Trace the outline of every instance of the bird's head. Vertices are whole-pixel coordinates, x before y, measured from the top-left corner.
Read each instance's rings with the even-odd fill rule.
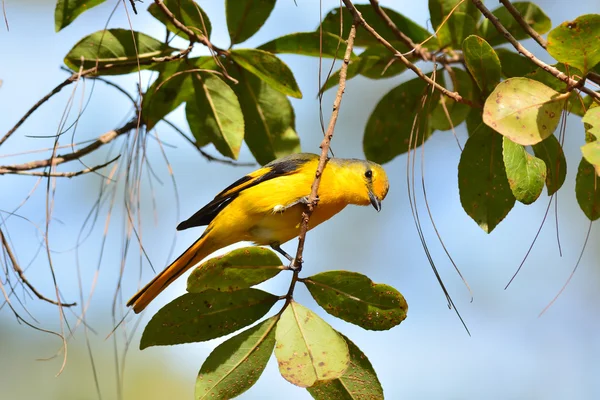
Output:
[[[343,187],[340,191],[346,194],[348,203],[359,205],[367,205],[371,204],[377,211],[381,211],[381,203],[388,193],[389,185],[388,179],[385,170],[378,164],[369,161],[353,159],[334,159],[329,162],[335,162],[341,167],[336,172],[338,180]]]
[[[370,203],[377,211],[381,211],[381,203],[388,193],[389,187],[389,182],[385,170],[380,165],[366,160],[364,168],[364,179]]]

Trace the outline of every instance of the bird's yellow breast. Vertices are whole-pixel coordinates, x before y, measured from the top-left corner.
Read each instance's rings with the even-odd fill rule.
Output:
[[[214,227],[211,236],[220,236],[222,240],[226,240],[231,243],[239,241],[251,241],[262,246],[274,243],[284,243],[298,236],[300,231],[301,216],[304,209],[304,204],[297,204],[281,212],[275,211],[287,206],[300,198],[309,195],[314,177],[314,173],[295,173],[263,182],[255,186],[244,190],[222,211],[218,214],[208,228]],[[346,198],[348,191],[339,190],[340,177],[335,175],[335,168],[328,166],[324,172],[319,191],[319,202],[312,215],[309,224],[309,228],[315,227],[341,211],[350,201]],[[308,171],[316,171],[316,162],[311,162],[304,166]]]

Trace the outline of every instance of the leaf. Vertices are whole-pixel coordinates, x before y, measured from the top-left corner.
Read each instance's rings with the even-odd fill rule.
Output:
[[[302,281],[306,286],[317,303],[330,314],[369,330],[387,330],[401,323],[406,317],[408,306],[402,294],[392,287],[385,284],[376,284],[364,275],[358,273],[346,271],[328,271],[306,278]]]
[[[323,32],[322,39],[322,50],[320,47],[321,36],[319,32],[299,32],[282,36],[264,44],[258,47],[258,49],[274,53],[285,53],[302,55],[318,57],[343,59],[345,54],[346,46],[346,41],[333,33],[327,32]]]
[[[565,97],[547,86],[534,80],[523,78],[511,78],[500,83],[487,99],[484,106],[483,120],[486,124],[513,141],[522,145],[532,145],[540,142],[551,135],[555,130],[559,123]]]
[[[422,97],[426,92],[427,84],[418,77],[394,88],[383,97],[376,106],[367,123],[363,140],[363,148],[366,158],[380,164],[385,163],[408,151],[413,123],[416,114],[422,110]],[[411,146],[415,146],[415,140],[418,145],[422,144],[423,138],[427,139],[432,134],[432,127],[429,118],[421,117],[416,125]],[[439,101],[439,94],[437,91],[428,98],[435,104]],[[438,81],[443,81],[442,75],[438,73]]]
[[[232,45],[243,42],[255,34],[263,25],[271,13],[275,5],[276,0],[226,0],[225,4],[226,10],[226,15],[228,30]]]
[[[356,400],[383,400],[383,390],[375,372],[370,362],[364,353],[351,341],[343,335],[342,336],[348,345],[350,357],[350,363],[345,373],[338,379],[326,381],[319,381],[307,389],[313,398],[319,400],[341,399]]]
[[[579,165],[576,180],[576,184],[575,188],[577,200],[581,209],[589,220],[594,221],[600,218],[600,179],[597,174],[593,165],[588,162],[584,159],[582,159]]]
[[[579,17],[572,21],[566,21],[548,33],[548,42],[547,49],[548,53],[558,61],[575,67],[582,71],[584,76],[600,62],[600,48],[597,43],[600,37],[600,15],[596,14],[587,14]]]
[[[464,39],[470,35],[473,35],[477,33],[476,22],[470,15],[462,12],[454,12],[448,19],[444,25],[438,31],[437,35],[440,48],[449,46],[456,49],[461,49],[461,46]]]
[[[230,68],[229,73],[238,80],[238,84],[231,85],[239,100],[244,117],[245,134],[244,138],[255,159],[262,165],[286,155],[301,152],[300,140],[295,130],[295,116],[293,108],[287,96],[274,89],[262,80],[237,66],[233,68]]]
[[[514,206],[515,199],[510,188],[505,169],[502,152],[502,136],[483,124],[468,138],[462,153],[458,168],[458,179],[461,204],[466,212],[486,233],[490,233],[504,218]]]
[[[224,292],[231,292],[250,287],[256,285],[277,275],[281,270],[282,263],[278,256],[272,251],[261,247],[252,246],[237,249],[220,256],[209,259],[195,268],[188,278],[187,285],[188,292],[199,293],[211,289]]]
[[[106,1],[107,0],[57,0],[55,11],[55,31],[57,32],[69,25],[82,13]]]
[[[539,197],[543,190],[546,177],[546,173],[547,169],[545,163],[540,159],[529,154],[522,145],[516,144],[506,137],[503,137],[503,155],[504,163],[509,184],[513,194],[517,200],[524,204],[531,204]]]
[[[500,81],[501,77],[501,67],[499,58],[491,46],[483,39],[475,35],[471,35],[464,40],[462,47],[466,65],[469,71],[482,91],[486,95],[492,91]]]
[[[472,136],[483,122],[482,117],[482,110],[474,108],[472,108],[469,112],[466,119],[467,131],[469,137]]]
[[[140,349],[158,345],[169,345],[205,341],[226,335],[253,323],[264,316],[279,298],[267,292],[256,289],[248,288],[233,292],[220,292],[213,290],[208,290],[201,293],[186,293],[169,303],[158,311],[152,318],[144,330],[140,344]]]
[[[194,60],[184,60],[177,62],[171,62],[160,65],[158,77],[148,89],[144,95],[142,103],[142,117],[146,124],[147,131],[151,129],[162,119],[184,102],[194,98],[194,90],[192,82],[192,73],[185,72],[197,68],[189,63]],[[212,60],[211,56],[203,58]]]
[[[146,69],[152,67],[154,57],[169,56],[175,49],[151,37],[139,32],[132,32],[127,29],[111,29],[96,32],[82,39],[69,51],[64,60],[65,64],[73,71],[77,71],[81,67],[83,58],[83,68],[88,69],[99,65],[98,75],[105,75],[126,74],[131,72],[138,71],[138,59],[140,69]],[[109,69],[103,70],[107,65],[115,65]]]
[[[275,316],[227,340],[214,349],[203,364],[196,381],[195,400],[214,399],[228,399],[238,396],[254,385],[263,372],[275,346],[275,327],[279,319]]]
[[[534,71],[536,67],[529,59],[517,53],[504,48],[497,48],[495,51],[501,63],[502,74],[507,78],[517,77],[521,77]],[[550,76],[545,70],[544,73]]]
[[[449,130],[459,125],[464,121],[473,108],[463,103],[459,103],[444,96],[440,96],[438,105],[432,109],[430,116],[433,129],[444,131]],[[471,77],[466,71],[454,67],[450,76],[454,91],[459,93],[465,98],[477,102],[476,94]],[[442,102],[444,103],[450,117],[450,121],[443,107]]]
[[[416,43],[424,42],[430,35],[428,31],[403,15],[391,9],[382,6],[381,8],[395,24],[399,30],[403,32]],[[367,23],[389,42],[398,40],[394,33],[374,10],[370,4],[354,4],[355,8],[359,11]],[[338,7],[331,10],[324,18],[322,24],[323,31],[340,35],[340,8]],[[380,42],[376,39],[364,29],[357,29],[355,41],[355,46],[360,47],[366,47],[378,44]],[[347,38],[354,18],[344,6],[343,11],[343,31],[341,36]]]
[[[429,10],[431,18],[431,23],[436,31],[442,22],[452,11],[461,0],[429,0]],[[463,13],[470,16],[475,22],[479,19],[481,14],[475,5],[470,1],[464,1],[453,11]]]
[[[163,0],[164,5],[171,11],[177,20],[181,22],[187,27],[193,31],[203,36],[210,38],[212,27],[208,16],[200,6],[194,0]],[[148,12],[154,17],[166,26],[169,31],[185,39],[189,39],[188,35],[175,26],[156,4],[152,3],[148,8]]]
[[[600,107],[594,107],[589,109],[588,109],[584,116],[583,115],[582,121],[586,129],[586,133],[594,136],[594,140],[600,139]]]
[[[286,95],[297,98],[302,98],[302,94],[297,84],[292,72],[286,64],[274,55],[266,51],[254,49],[233,49],[230,54],[232,58],[236,63],[268,84],[274,89]]]
[[[359,68],[359,73],[371,79],[382,79],[398,75],[406,70],[406,66],[393,55],[387,48],[379,44],[371,46],[361,53],[360,56],[361,60],[370,60],[362,63],[362,68]],[[398,51],[403,52],[407,51],[408,49],[403,43],[393,43],[394,46]]]
[[[552,195],[561,188],[565,180],[567,171],[567,163],[561,145],[555,136],[551,135],[539,143],[532,146],[535,156],[544,161],[547,169],[546,176],[546,184],[548,192],[548,195]]]
[[[373,66],[382,60],[378,57],[366,57],[361,55],[360,57],[358,56],[351,59],[348,65],[346,79],[347,81],[359,75],[360,73],[369,69]],[[321,88],[319,93],[325,92],[331,88],[336,87],[339,83],[339,77],[340,69],[330,75],[329,79],[325,82]]]
[[[586,142],[588,143],[581,147],[582,154],[585,160],[594,166],[598,174],[600,175],[600,143],[597,138],[600,138],[600,107],[595,107],[588,110],[583,117],[582,120],[586,129]]]
[[[197,72],[192,74],[192,80],[195,93],[195,97],[193,101],[188,102],[186,109],[186,116],[193,135],[200,142],[209,138],[219,152],[226,157],[237,159],[244,136],[244,120],[238,99],[232,89],[216,75],[208,72]]]
[[[306,387],[312,386],[317,380],[331,380],[341,377],[348,367],[350,362],[348,346],[342,337],[315,313],[292,300],[280,317],[276,331],[276,338],[275,355],[278,361],[280,373],[288,381],[298,386]]]
[[[547,15],[535,4],[530,2],[512,2],[513,6],[519,11],[525,21],[529,25],[539,34],[543,34],[549,31],[552,26],[551,21]],[[519,40],[526,39],[530,37],[504,6],[502,6],[492,12],[500,21],[503,26],[508,30],[515,39]],[[495,46],[507,42],[506,38],[498,32],[488,19],[484,19],[479,28],[483,38],[487,40],[490,45]]]

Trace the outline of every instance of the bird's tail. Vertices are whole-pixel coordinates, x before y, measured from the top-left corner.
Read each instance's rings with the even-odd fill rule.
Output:
[[[209,255],[213,252],[217,250],[207,242],[208,236],[204,236],[199,239],[182,254],[177,259],[161,272],[128,301],[127,306],[133,306],[134,313],[139,313],[145,309],[147,305],[169,285],[190,268]]]

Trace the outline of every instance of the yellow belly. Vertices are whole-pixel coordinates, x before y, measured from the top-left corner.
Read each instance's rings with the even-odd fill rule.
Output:
[[[298,204],[289,208],[282,212],[275,212],[276,206],[286,206],[300,198],[309,195],[313,177],[308,174],[295,174],[264,182],[259,185],[245,190],[222,211],[217,215],[208,228],[210,236],[222,243],[232,244],[241,241],[250,241],[260,245],[268,245],[276,242],[282,244],[298,236],[300,232],[301,215],[304,209],[304,204]],[[339,197],[324,189],[320,194],[320,200],[310,219],[309,228],[313,228],[340,212],[348,204]]]

